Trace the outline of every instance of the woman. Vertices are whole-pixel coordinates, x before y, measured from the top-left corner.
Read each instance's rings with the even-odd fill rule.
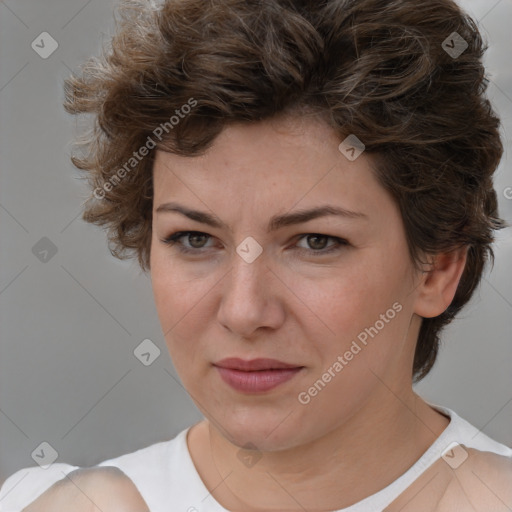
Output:
[[[132,252],[151,277],[158,315],[173,362],[184,385],[205,419],[172,439],[82,470],[88,496],[104,484],[103,467],[118,468],[123,491],[108,491],[112,509],[164,511],[326,511],[509,510],[512,505],[512,449],[487,437],[450,409],[430,404],[413,392],[412,383],[425,377],[436,361],[440,332],[471,298],[492,253],[493,230],[503,228],[491,179],[502,155],[498,119],[484,95],[483,45],[476,25],[451,0],[420,0],[220,1],[179,0],[162,3],[123,2],[119,27],[108,53],[66,83],[66,108],[70,113],[93,113],[97,122],[85,155],[73,161],[90,176],[92,194],[83,219],[108,228],[113,253],[120,257]],[[7,491],[23,473],[16,473],[5,484],[0,497],[14,509],[46,510],[63,501],[73,482],[62,479],[78,468],[58,463],[47,470],[31,469],[16,490]]]

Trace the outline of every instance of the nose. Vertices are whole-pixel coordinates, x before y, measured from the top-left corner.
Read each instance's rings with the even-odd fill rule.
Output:
[[[278,329],[284,320],[285,313],[279,289],[283,293],[284,286],[267,265],[264,258],[260,256],[253,263],[248,263],[235,253],[233,259],[232,269],[225,277],[223,281],[222,293],[218,315],[218,320],[221,325],[237,336],[248,339],[253,339],[261,330]]]

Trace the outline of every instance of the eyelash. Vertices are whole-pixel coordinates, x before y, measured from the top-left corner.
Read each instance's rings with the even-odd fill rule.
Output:
[[[184,246],[180,239],[184,237],[192,234],[205,235],[211,238],[211,236],[206,233],[195,231],[179,231],[170,235],[161,241],[166,244],[171,246],[178,245],[178,249],[181,253],[188,254],[194,254],[196,255],[202,252],[204,248],[191,249]],[[301,235],[298,241],[308,236],[313,235],[323,237],[334,240],[336,243],[328,249],[323,249],[317,250],[298,248],[299,252],[307,253],[308,255],[319,256],[327,255],[340,250],[342,247],[350,245],[347,241],[341,238],[317,233],[307,233],[302,235]]]

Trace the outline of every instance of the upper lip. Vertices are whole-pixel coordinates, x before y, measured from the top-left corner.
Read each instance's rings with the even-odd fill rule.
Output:
[[[231,369],[246,371],[251,371],[275,369],[296,368],[302,367],[300,365],[290,364],[275,359],[265,358],[259,358],[250,360],[246,360],[238,358],[226,358],[212,364],[221,367]]]

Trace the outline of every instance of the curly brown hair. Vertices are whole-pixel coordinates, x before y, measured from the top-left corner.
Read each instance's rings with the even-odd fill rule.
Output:
[[[226,125],[235,122],[254,122],[284,113],[320,115],[342,138],[354,133],[379,162],[376,173],[381,184],[391,193],[400,208],[412,262],[419,266],[422,256],[467,247],[467,263],[451,305],[439,316],[422,320],[412,371],[417,382],[431,370],[438,352],[440,331],[471,298],[488,259],[493,260],[493,231],[507,225],[499,217],[492,177],[503,152],[499,134],[499,121],[484,93],[488,84],[481,60],[486,47],[474,21],[451,0],[176,0],[124,0],[119,4],[116,33],[101,57],[89,59],[78,74],[65,80],[65,109],[72,114],[89,113],[94,115],[93,128],[82,142],[85,153],[71,157],[75,166],[87,172],[93,192],[85,207],[83,220],[107,227],[111,251],[119,259],[135,252],[142,270],[149,270],[152,217],[152,171],[155,148],[186,156],[195,156],[209,148]]]

